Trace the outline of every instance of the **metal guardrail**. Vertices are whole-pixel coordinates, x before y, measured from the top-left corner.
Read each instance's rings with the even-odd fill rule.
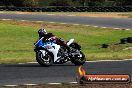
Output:
[[[7,7],[9,8],[5,7],[0,7],[0,11],[20,11],[27,12],[25,11],[32,12],[132,12],[132,7]]]

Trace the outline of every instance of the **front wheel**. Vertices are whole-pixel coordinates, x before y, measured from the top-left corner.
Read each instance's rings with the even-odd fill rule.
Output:
[[[84,53],[80,51],[80,52],[79,56],[78,54],[73,56],[72,58],[71,56],[71,62],[76,65],[83,65],[85,63],[86,59],[84,54],[82,54]]]
[[[52,65],[53,63],[53,58],[51,54],[49,52],[45,51],[45,55],[42,55],[44,54],[40,51],[39,51],[37,52],[36,53],[36,59],[38,63],[42,66],[43,66],[47,67]]]

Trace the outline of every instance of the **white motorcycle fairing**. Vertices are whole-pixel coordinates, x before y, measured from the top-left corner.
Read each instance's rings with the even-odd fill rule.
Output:
[[[75,39],[70,39],[67,43],[68,46],[75,41],[73,40]]]
[[[60,48],[60,45],[58,45],[54,43],[53,42],[51,46],[50,44],[50,48],[47,48],[48,51],[52,53],[53,53],[54,57],[54,62],[55,62],[61,57],[57,57],[58,52]],[[73,40],[75,39],[70,39],[67,43],[68,46],[75,41]],[[41,50],[41,51],[43,55],[44,57],[45,55],[45,50]]]
[[[60,48],[60,45],[55,44],[53,43],[51,48],[47,49],[48,51],[53,53],[54,57],[54,62],[56,62],[57,61],[59,57],[57,57],[58,52]]]

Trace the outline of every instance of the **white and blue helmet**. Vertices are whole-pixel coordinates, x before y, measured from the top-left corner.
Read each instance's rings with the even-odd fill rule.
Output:
[[[39,29],[38,31],[39,37],[42,37],[46,35],[47,33],[48,32],[44,29]]]

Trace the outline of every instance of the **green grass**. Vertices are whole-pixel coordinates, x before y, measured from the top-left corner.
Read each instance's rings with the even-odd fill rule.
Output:
[[[0,63],[20,63],[32,61],[35,61],[35,54],[33,51],[33,44],[36,40],[38,36],[37,34],[38,28],[39,28],[43,25],[47,30],[49,32],[51,32],[65,40],[69,40],[71,38],[75,38],[76,42],[78,42],[82,47],[82,51],[85,53],[87,60],[94,60],[115,59],[127,59],[132,58],[132,50],[122,50],[128,47],[132,47],[132,44],[116,44],[119,43],[121,38],[132,36],[132,30],[126,31],[128,30],[120,30],[106,29],[90,27],[82,26],[65,25],[54,23],[56,24],[51,24],[46,22],[40,23],[35,22],[31,22],[11,21],[0,21],[0,47]],[[103,44],[109,44],[110,46],[109,48],[105,49],[101,48],[102,43]]]
[[[120,13],[119,16],[127,16],[128,18],[132,18],[132,12],[128,12],[130,13]]]
[[[38,6],[48,6],[52,1],[53,3],[53,0],[49,0],[43,1],[45,0],[39,0],[38,4],[40,5]]]
[[[32,56],[35,56],[33,52],[33,43],[35,40],[37,36],[35,38],[35,32],[37,31],[33,30],[35,28],[28,27],[24,27],[15,25],[5,24],[1,22],[0,25],[0,42],[1,40],[0,44],[1,48],[0,46],[0,61],[1,63],[8,62],[6,63],[11,62],[20,62],[20,61],[24,62],[33,60],[34,57]]]

